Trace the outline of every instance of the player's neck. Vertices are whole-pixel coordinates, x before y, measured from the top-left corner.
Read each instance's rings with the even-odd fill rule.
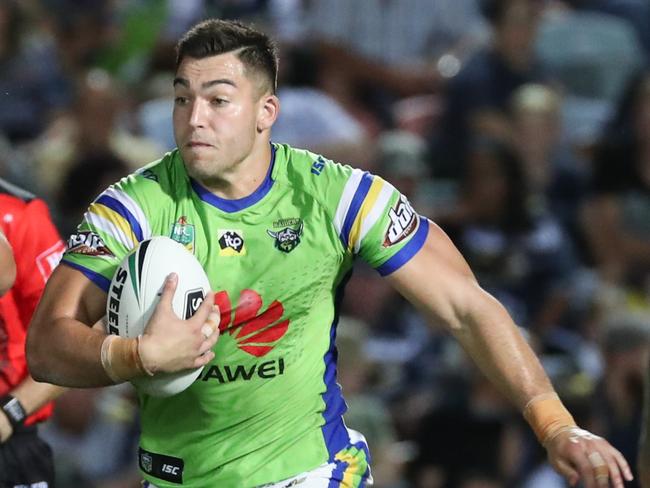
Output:
[[[271,146],[267,140],[264,144],[259,144],[247,157],[217,179],[209,181],[200,181],[202,185],[217,197],[232,200],[244,198],[252,194],[260,187],[267,175],[271,163],[272,153]]]

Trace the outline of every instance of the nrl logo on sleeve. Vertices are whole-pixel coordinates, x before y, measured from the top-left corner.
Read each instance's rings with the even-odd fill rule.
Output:
[[[289,253],[300,244],[304,225],[302,220],[298,219],[281,219],[281,220],[274,222],[274,227],[283,227],[283,225],[289,225],[281,230],[275,231],[267,230],[268,235],[275,239],[274,247],[285,253]]]
[[[187,250],[194,254],[195,246],[195,229],[194,225],[188,223],[186,216],[181,216],[176,223],[172,224],[170,234],[170,238],[186,247]]]
[[[68,241],[68,252],[71,253],[93,256],[114,256],[113,252],[109,249],[98,234],[88,231],[83,231],[76,234],[71,235]]]
[[[394,208],[390,208],[388,214],[390,222],[384,238],[383,246],[388,247],[397,244],[413,233],[417,227],[418,217],[405,196],[402,195]]]

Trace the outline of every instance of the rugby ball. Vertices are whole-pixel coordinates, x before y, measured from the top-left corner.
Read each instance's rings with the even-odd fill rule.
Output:
[[[209,280],[201,265],[194,255],[181,244],[166,236],[157,236],[142,242],[122,260],[114,275],[109,288],[106,307],[106,323],[107,333],[132,338],[142,334],[159,300],[165,279],[172,271],[178,274],[178,282],[172,303],[173,310],[181,319],[188,319],[195,313],[210,289]],[[203,367],[196,369],[172,373],[160,373],[153,376],[136,378],[131,381],[138,391],[154,396],[162,397],[174,395],[188,388],[200,374]]]

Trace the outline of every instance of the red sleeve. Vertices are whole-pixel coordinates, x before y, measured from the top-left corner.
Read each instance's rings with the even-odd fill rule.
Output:
[[[12,227],[11,233],[8,237],[13,249],[17,267],[17,275],[13,289],[21,320],[25,327],[29,324],[32,315],[43,291],[46,282],[61,258],[65,247],[56,228],[52,222],[48,208],[42,200],[35,199],[26,204],[20,215],[16,215]]]

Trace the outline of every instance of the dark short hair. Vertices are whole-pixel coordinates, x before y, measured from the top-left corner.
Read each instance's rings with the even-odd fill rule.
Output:
[[[237,21],[227,21],[219,19],[211,19],[200,22],[190,29],[179,41],[176,47],[176,70],[185,57],[200,59],[221,54],[237,51],[237,56],[244,65],[246,70],[260,73],[267,79],[271,92],[275,94],[277,86],[278,58],[278,48],[270,37],[250,26]]]

